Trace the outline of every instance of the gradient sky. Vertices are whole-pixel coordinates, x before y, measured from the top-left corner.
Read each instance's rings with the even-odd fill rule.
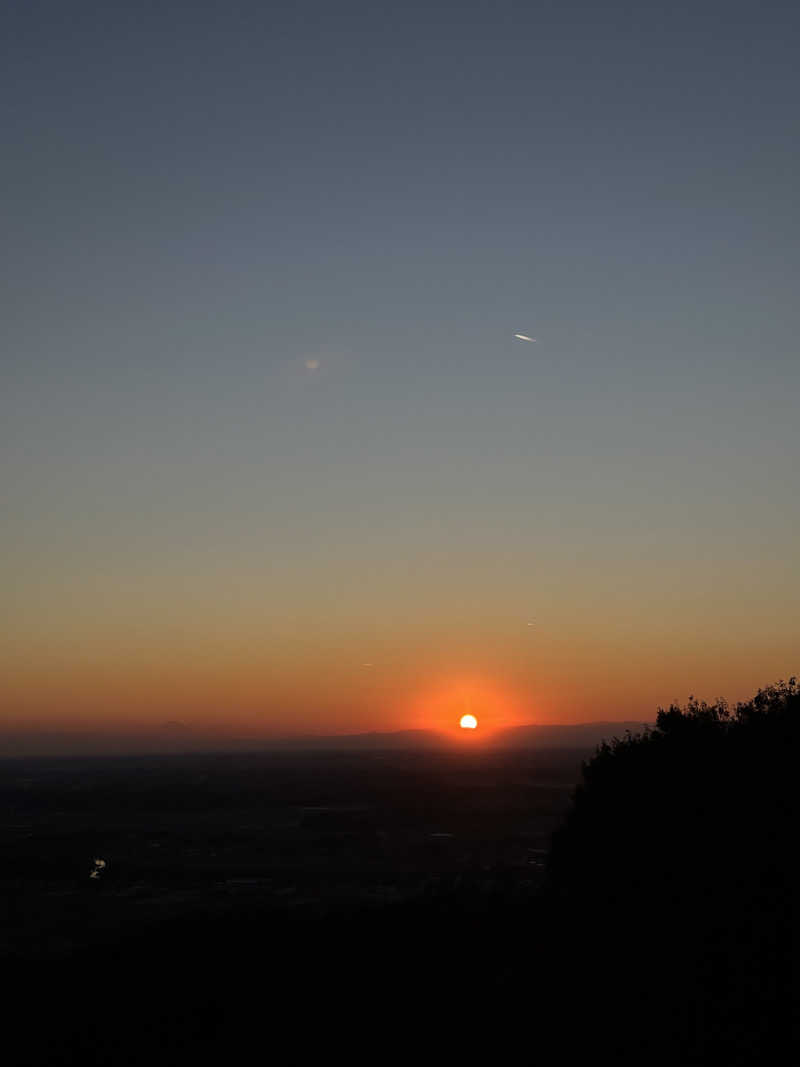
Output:
[[[798,6],[786,3],[511,3],[43,2],[6,5],[0,29],[3,218],[2,337],[2,714],[7,724],[140,726],[172,719],[258,733],[379,729],[441,724],[467,709],[493,724],[651,717],[657,705],[688,696],[741,698],[798,668],[798,183]]]

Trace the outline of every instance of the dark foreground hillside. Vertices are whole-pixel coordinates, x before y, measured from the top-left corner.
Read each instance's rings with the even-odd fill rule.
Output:
[[[656,727],[643,735],[603,745],[585,770],[566,823],[554,836],[549,861],[548,899],[543,904],[574,953],[573,993],[584,1017],[622,1057],[635,1057],[637,1047],[667,1063],[775,1064],[792,1062],[790,984],[793,960],[795,883],[793,871],[797,777],[795,739],[800,707],[800,690],[793,680],[763,691],[731,712],[725,704],[698,704],[659,712]]]
[[[4,971],[15,978],[5,1031],[12,1062],[34,1064],[195,1064],[229,1062],[317,1063],[321,1058],[360,1063],[509,1063],[547,1060],[677,1064],[787,1064],[792,887],[789,880],[793,773],[790,745],[798,710],[798,691],[792,683],[769,690],[732,714],[721,706],[668,710],[649,734],[605,746],[586,766],[573,803],[570,799],[580,772],[580,753],[318,755],[311,759],[260,756],[74,765],[40,763],[15,776],[5,766]],[[108,864],[90,879],[93,856]],[[547,870],[543,859],[556,830]]]
[[[470,1014],[459,1001],[479,998],[481,1018],[504,981],[519,930],[497,940],[489,913],[504,921],[515,907],[527,915],[544,878],[544,863],[552,831],[564,818],[585,752],[345,751],[200,755],[164,758],[9,761],[1,767],[4,920],[0,933],[4,970],[16,975],[11,1030],[22,1063],[216,1063],[251,1045],[257,1055],[281,1055],[281,1062],[311,1062],[323,1047],[345,1041],[353,1057],[389,1056],[400,1040],[418,1031],[423,1015],[447,1025],[448,1041],[457,1043]]]

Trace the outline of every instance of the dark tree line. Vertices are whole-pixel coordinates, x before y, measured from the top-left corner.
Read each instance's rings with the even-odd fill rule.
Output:
[[[641,1052],[666,1063],[788,1063],[791,1011],[790,992],[793,940],[795,826],[794,817],[798,770],[793,740],[800,711],[800,690],[794,678],[759,691],[753,699],[733,707],[690,700],[687,706],[660,710],[655,728],[605,743],[585,766],[569,817],[554,839],[549,860],[549,902],[579,959],[580,998],[591,1016],[602,1021],[632,1060]]]

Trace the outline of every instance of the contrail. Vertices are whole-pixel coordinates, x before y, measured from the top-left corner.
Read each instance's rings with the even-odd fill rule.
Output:
[[[514,337],[520,340],[528,342],[535,343],[537,340],[526,335],[519,333],[515,333]]]

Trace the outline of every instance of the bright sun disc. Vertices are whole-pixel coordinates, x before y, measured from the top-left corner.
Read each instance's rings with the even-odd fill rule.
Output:
[[[475,729],[477,726],[477,719],[472,714],[464,714],[460,720],[460,727],[463,729]]]

